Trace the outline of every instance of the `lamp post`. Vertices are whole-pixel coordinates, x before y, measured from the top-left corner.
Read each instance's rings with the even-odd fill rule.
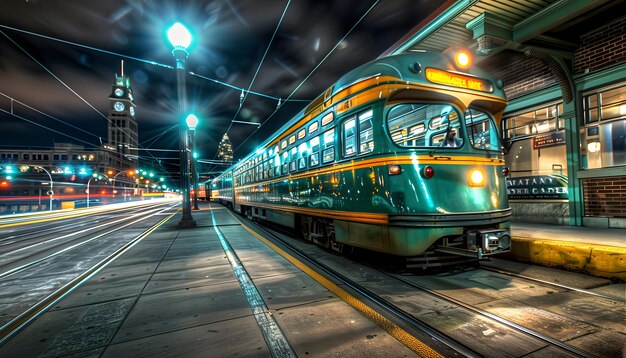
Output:
[[[194,195],[193,202],[194,203],[193,210],[199,210],[198,203],[198,189],[197,166],[195,150],[195,130],[197,126],[199,121],[197,117],[193,114],[189,114],[186,119],[186,123],[188,127],[191,132],[191,150],[192,154],[191,165],[191,176],[193,180]]]
[[[44,168],[40,166],[38,167],[42,169],[42,170],[46,172],[49,177],[50,181],[50,190],[48,194],[49,196],[49,211],[52,211],[53,197],[54,194],[53,189],[53,181],[50,172],[48,171]]]
[[[112,182],[113,184],[113,193],[114,197],[116,192],[117,192],[116,183],[116,179],[120,174],[125,173],[126,173],[125,171],[121,171],[115,175]],[[122,197],[123,195],[123,201],[126,202],[126,188],[127,187],[123,186]]]
[[[92,174],[92,176],[89,180],[88,179],[86,192],[87,196],[86,207],[89,208],[89,200],[90,202],[89,195],[90,197],[89,187],[91,180],[97,177],[97,174]]]
[[[187,110],[186,105],[185,70],[185,62],[188,55],[187,49],[191,42],[192,37],[188,30],[181,24],[177,22],[168,30],[167,35],[170,42],[174,48],[172,52],[176,62],[177,84],[177,91],[179,106],[178,116],[179,132],[179,144],[181,171],[181,193],[183,197],[182,204],[182,218],[178,224],[178,228],[195,227],[196,223],[191,214],[191,210],[189,192],[189,169],[188,146],[188,138],[186,124],[183,118]]]

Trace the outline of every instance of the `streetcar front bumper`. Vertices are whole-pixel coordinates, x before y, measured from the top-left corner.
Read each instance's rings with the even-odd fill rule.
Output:
[[[503,229],[488,229],[484,230],[471,230],[464,233],[463,238],[465,245],[459,246],[454,246],[440,245],[436,246],[435,251],[453,254],[470,257],[474,257],[480,260],[485,257],[510,251],[511,241],[511,235],[509,230]]]

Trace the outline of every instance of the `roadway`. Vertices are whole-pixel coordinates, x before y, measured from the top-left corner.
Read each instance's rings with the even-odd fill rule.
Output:
[[[0,324],[3,328],[30,319],[28,312],[38,305],[45,304],[46,298],[69,293],[83,276],[89,276],[94,269],[105,265],[124,247],[129,245],[164,219],[175,213],[179,202],[168,199],[119,204],[88,209],[12,216],[0,219]]]

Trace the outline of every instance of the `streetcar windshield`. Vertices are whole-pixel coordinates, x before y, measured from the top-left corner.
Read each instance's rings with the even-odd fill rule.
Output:
[[[483,150],[498,151],[501,149],[498,133],[491,116],[484,112],[470,107],[465,111],[465,120],[467,131],[468,131],[469,141],[474,148]]]
[[[397,105],[391,109],[387,117],[389,132],[394,143],[402,147],[421,148],[462,148],[467,142],[475,149],[490,151],[500,151],[500,143],[497,131],[491,115],[483,111],[469,107],[464,114],[464,126],[461,125],[460,116],[456,109],[450,105],[444,104],[409,103]]]
[[[464,141],[460,127],[459,114],[451,105],[440,104],[410,103],[398,105],[391,109],[387,118],[388,127],[393,141],[397,144],[403,147],[419,147],[430,148],[442,146],[454,148],[463,147]]]

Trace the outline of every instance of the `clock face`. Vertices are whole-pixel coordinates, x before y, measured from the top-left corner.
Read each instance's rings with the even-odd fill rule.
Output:
[[[135,111],[134,107],[130,107],[129,111],[130,111],[131,116],[134,116],[135,115]]]
[[[118,97],[120,97],[124,95],[124,91],[122,89],[118,88],[116,88],[114,92],[114,94]]]
[[[114,109],[119,112],[123,111],[125,109],[125,105],[121,102],[115,102],[114,105]]]

